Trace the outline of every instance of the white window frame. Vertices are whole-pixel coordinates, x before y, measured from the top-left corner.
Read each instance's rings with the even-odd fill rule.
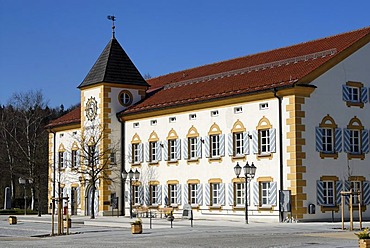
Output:
[[[221,204],[220,197],[221,188],[221,184],[219,183],[212,183],[210,184],[211,196],[211,202],[210,202],[212,206],[216,206]]]
[[[178,140],[174,139],[169,139],[168,142],[168,155],[169,161],[177,161],[177,151],[176,147],[177,149],[176,143],[177,143],[176,141]]]
[[[260,196],[260,203],[262,207],[265,206],[271,206],[270,200],[270,192],[271,182],[259,182],[260,188],[260,192],[259,190]]]
[[[268,154],[270,154],[270,129],[260,129],[259,131],[258,129],[259,143],[259,150],[261,155]]]
[[[157,141],[156,141],[149,142],[149,147],[150,151],[149,149],[150,162],[154,162],[158,161],[157,146],[159,145]]]
[[[335,206],[336,202],[335,195],[335,181],[330,180],[324,180],[326,181],[322,181],[323,191],[323,206]]]
[[[169,204],[172,205],[177,205],[177,186],[179,185],[175,184],[169,184],[168,187],[168,194],[169,198],[168,196]]]
[[[220,156],[220,135],[218,134],[214,135],[210,135],[209,141],[210,143],[210,157],[213,158],[219,158]]]
[[[190,184],[189,183],[188,188],[189,204],[193,204],[191,205],[197,204],[197,190],[198,184],[192,184],[194,183]]]
[[[235,201],[235,206],[245,206],[245,187],[245,183],[241,182],[242,183],[236,182],[234,184],[234,189],[235,195],[234,193]]]
[[[64,168],[65,166],[65,161],[64,152],[58,152],[58,162],[59,168]]]
[[[358,87],[350,86],[346,86],[348,87],[349,97],[349,101],[355,103],[360,103],[361,101],[360,95],[361,89]]]
[[[349,129],[350,135],[349,139],[350,153],[353,154],[360,154],[362,153],[360,144],[361,140],[361,130],[357,129]],[[356,135],[357,133],[357,137]],[[357,148],[357,152],[356,150]]]
[[[77,161],[77,150],[72,150],[71,153],[71,166],[72,168],[76,168],[78,166]]]
[[[188,158],[189,160],[193,160],[198,158],[197,155],[197,141],[198,143],[197,137],[189,137],[188,140]]]
[[[150,203],[152,206],[157,204],[158,200],[158,185],[150,185]]]
[[[133,143],[132,146],[132,162],[135,164],[140,163],[140,144],[138,143]]]
[[[139,185],[132,185],[133,200],[133,204],[136,205],[140,205],[140,200]]]
[[[334,149],[335,145],[334,140],[334,134],[335,130],[332,128],[321,128],[322,130],[322,152],[327,153],[334,153]],[[330,148],[331,146],[331,150]]]
[[[233,135],[233,146],[234,144],[233,150],[234,156],[237,157],[244,156],[244,147],[243,132],[234,132]]]
[[[360,200],[361,202],[363,198],[362,181],[350,181],[352,190],[354,191],[352,192],[356,192],[359,191],[360,193]],[[357,205],[359,202],[358,203],[358,199],[357,195],[353,195],[352,203]]]

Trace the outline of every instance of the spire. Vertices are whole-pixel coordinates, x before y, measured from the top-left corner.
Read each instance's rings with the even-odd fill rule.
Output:
[[[113,14],[112,16],[110,15],[107,16],[108,20],[112,20],[112,38],[115,39],[115,24],[114,23],[116,18]]]

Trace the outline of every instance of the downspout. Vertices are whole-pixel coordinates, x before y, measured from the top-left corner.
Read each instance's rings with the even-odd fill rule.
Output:
[[[279,126],[279,167],[280,175],[279,173],[280,179],[279,177],[280,183],[279,188],[280,188],[279,192],[284,189],[284,184],[283,179],[284,181],[283,168],[283,144],[282,140],[283,140],[282,120],[282,98],[277,95],[277,88],[274,88],[273,91],[274,91],[274,95],[278,100],[278,106]],[[279,193],[279,222],[283,222],[283,213],[281,207],[280,200],[281,202],[280,195]]]
[[[123,121],[117,116],[118,120],[121,124],[121,172],[120,176],[121,180],[121,197],[120,195],[121,201],[121,215],[124,216],[125,216],[125,182],[122,178],[122,173],[125,169],[125,122]]]

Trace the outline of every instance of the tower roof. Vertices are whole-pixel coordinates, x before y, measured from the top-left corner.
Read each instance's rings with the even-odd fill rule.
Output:
[[[109,83],[125,84],[129,84],[145,86],[149,86],[140,73],[129,57],[123,49],[117,40],[113,37],[109,42],[83,81],[78,87],[79,88],[96,84],[104,82]]]

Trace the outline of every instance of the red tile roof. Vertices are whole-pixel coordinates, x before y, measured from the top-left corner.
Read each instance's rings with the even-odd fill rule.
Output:
[[[76,124],[80,124],[81,114],[81,109],[80,105],[78,106],[69,112],[62,116],[56,119],[51,121],[46,127],[47,128],[55,128],[55,127],[71,125]]]
[[[282,48],[247,56],[198,67],[165,75],[147,80],[152,89],[163,87],[162,89],[155,92],[141,102],[120,113],[120,115],[132,114],[144,111],[151,111],[160,108],[165,108],[211,100],[234,95],[253,93],[261,90],[265,90],[285,86],[293,86],[295,82],[300,80],[333,58],[370,33],[370,27],[369,27],[329,37]]]

